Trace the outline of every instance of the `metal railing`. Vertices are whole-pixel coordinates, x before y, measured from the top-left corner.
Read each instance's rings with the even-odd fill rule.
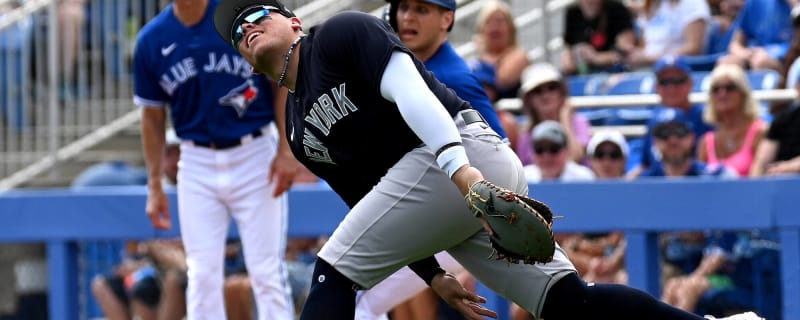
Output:
[[[132,88],[130,73],[131,59],[137,31],[169,2],[168,0],[75,0],[69,1],[37,0],[23,2],[21,6],[0,14],[0,118],[0,189],[12,188],[26,180],[50,170],[51,177],[57,177],[60,162],[96,144],[124,127],[118,125],[118,120],[130,119],[130,114],[135,108],[131,100]]]
[[[610,108],[621,108],[633,106],[637,106],[656,105],[660,103],[660,97],[656,94],[632,94],[624,95],[573,96],[569,98],[570,104],[578,110],[585,109]],[[791,101],[799,98],[798,93],[796,89],[772,89],[768,90],[753,90],[753,98],[757,101],[765,102],[780,101]],[[500,99],[495,106],[500,110],[506,110],[514,112],[519,112],[523,103],[518,98]],[[634,137],[644,135],[646,130],[644,125],[622,125],[613,127],[625,135]],[[705,92],[691,92],[689,98],[690,102],[694,104],[706,103],[709,95]],[[602,126],[595,126],[591,129],[595,130],[603,128]]]

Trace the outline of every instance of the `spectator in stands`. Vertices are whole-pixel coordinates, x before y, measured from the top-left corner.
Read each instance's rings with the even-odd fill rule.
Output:
[[[569,142],[566,131],[560,123],[552,120],[547,120],[538,124],[532,131],[531,138],[533,149],[537,157],[537,163],[524,166],[525,175],[529,183],[536,183],[547,180],[552,181],[591,181],[595,179],[594,173],[589,168],[579,164],[572,160],[570,156]]]
[[[523,74],[523,83],[518,94],[522,100],[522,110],[527,118],[523,127],[518,136],[516,151],[524,166],[536,162],[536,155],[533,151],[531,137],[534,127],[546,120],[561,122],[568,141],[567,145],[569,149],[567,153],[570,159],[577,162],[582,162],[584,158],[586,145],[590,137],[590,123],[585,117],[575,112],[568,99],[567,86],[559,71],[549,63],[539,63],[527,67]]]
[[[61,91],[62,98],[69,99],[73,98],[76,90],[74,86],[77,80],[75,71],[77,67],[77,58],[79,47],[82,28],[86,20],[86,0],[58,0],[58,24],[60,47],[59,56],[60,58],[59,65],[61,69]]]
[[[710,79],[709,102],[704,111],[704,119],[707,123],[715,126],[715,130],[705,133],[698,142],[697,156],[700,161],[706,162],[710,165],[725,165],[736,170],[739,175],[745,177],[749,176],[757,148],[766,133],[766,123],[760,119],[760,110],[752,95],[752,91],[744,70],[736,64],[718,65],[711,74]]]
[[[685,120],[692,123],[691,129],[694,137],[701,136],[713,128],[703,121],[703,106],[699,104],[692,104],[689,99],[692,88],[691,68],[682,56],[666,56],[655,63],[654,70],[657,79],[656,91],[661,100],[661,105],[654,107],[653,116],[647,126],[647,133],[643,138],[641,160],[640,165],[629,172],[629,179],[637,176],[645,169],[658,164],[661,156],[657,148],[653,147],[654,126],[660,121],[675,119]]]
[[[495,86],[499,98],[509,98],[515,96],[521,83],[521,77],[522,71],[530,62],[524,49],[518,44],[516,27],[514,22],[514,18],[508,5],[500,0],[489,0],[478,14],[476,27],[477,33],[474,40],[478,50],[478,60],[472,63],[474,68],[479,66],[490,67],[495,71]]]
[[[650,67],[659,59],[667,55],[697,55],[705,53],[705,38],[708,22],[711,18],[708,5],[705,0],[646,0],[636,20],[637,27],[640,31],[640,38],[641,46],[631,52],[624,61],[633,69]]]
[[[671,234],[670,244],[675,250],[679,246],[688,244],[680,242],[690,238],[693,244],[700,249],[700,259],[696,266],[686,274],[670,278],[665,283],[662,295],[662,301],[689,312],[697,312],[701,314],[709,313],[715,316],[725,316],[754,308],[753,273],[746,255],[759,248],[752,247],[746,248],[741,246],[747,246],[751,235],[743,232],[719,231],[715,232],[691,232],[676,234]]]
[[[737,28],[733,35],[728,51],[728,55],[719,60],[719,64],[733,63],[750,70],[768,69],[781,70],[782,61],[788,50],[793,32],[792,28],[791,5],[790,0],[750,0],[745,2],[744,7],[738,17]]]
[[[501,126],[506,134],[510,147],[516,151],[518,140],[518,136],[520,131],[519,122],[516,115],[509,111],[499,109],[495,103],[497,102],[499,98],[495,84],[495,78],[494,69],[490,66],[483,64],[472,68],[472,70],[478,80],[481,84],[490,101],[495,109],[497,115]]]
[[[626,172],[626,162],[629,152],[629,146],[624,136],[620,131],[612,129],[604,129],[593,134],[587,146],[587,153],[589,157],[590,166],[598,179],[616,179],[623,178]]]
[[[661,119],[653,128],[652,134],[656,148],[661,156],[661,161],[652,165],[640,175],[644,177],[684,177],[688,176],[737,178],[739,174],[726,166],[712,166],[698,160],[694,157],[694,148],[695,134],[693,130],[694,121],[676,116],[670,119]]]
[[[721,0],[719,3],[719,12],[714,14],[709,25],[707,44],[709,46],[705,49],[705,53],[712,54],[727,52],[735,30],[737,29],[738,16],[744,3],[744,0]]]
[[[796,104],[789,107],[782,112],[778,114],[771,124],[764,140],[759,144],[751,171],[751,176],[755,176],[791,174],[800,174],[800,108]],[[796,86],[797,90],[800,91],[800,86]]]
[[[625,243],[622,232],[612,232],[608,233],[584,235],[568,246],[569,250],[580,252],[589,257],[582,278],[587,281],[617,283],[623,284],[627,283],[627,274],[624,268]],[[624,136],[620,131],[612,129],[603,129],[593,134],[587,147],[590,165],[597,179],[621,179],[625,176],[626,162],[629,152],[629,146]],[[571,260],[575,254],[570,254]]]
[[[598,72],[606,72],[623,71],[621,64],[625,56],[635,48],[635,35],[633,29],[633,19],[629,10],[623,4],[616,0],[580,0],[567,8],[564,21],[564,33],[563,38],[566,48],[562,51],[561,64],[560,68],[563,73],[568,75]]]

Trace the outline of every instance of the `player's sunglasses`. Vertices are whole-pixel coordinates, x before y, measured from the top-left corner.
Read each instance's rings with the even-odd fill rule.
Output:
[[[545,153],[556,154],[562,150],[563,146],[555,144],[552,144],[548,145],[544,145],[536,146],[534,147],[534,151],[536,155],[541,155]]]
[[[657,80],[658,84],[658,85],[663,86],[676,85],[680,85],[684,84],[688,82],[688,77],[683,76],[685,77],[667,77],[661,78]]]
[[[738,88],[735,84],[731,83],[728,83],[724,84],[717,84],[712,86],[711,89],[712,94],[716,94],[721,91],[730,92],[738,90]]]
[[[667,140],[671,137],[683,138],[687,136],[691,133],[690,129],[684,126],[664,126],[666,127],[657,128],[654,132],[654,138],[661,140]]]
[[[238,46],[244,37],[245,33],[241,25],[244,23],[258,24],[265,19],[272,19],[269,15],[272,11],[279,12],[278,8],[270,6],[257,6],[244,10],[241,14],[237,16],[231,28],[231,41],[234,48],[238,48]]]
[[[619,150],[612,150],[608,151],[604,150],[598,150],[592,155],[596,159],[605,159],[607,158],[613,160],[618,160],[622,159],[623,155],[621,151]]]

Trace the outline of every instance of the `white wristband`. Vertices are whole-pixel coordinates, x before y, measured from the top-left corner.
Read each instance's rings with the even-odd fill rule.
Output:
[[[464,147],[461,145],[457,145],[446,149],[441,152],[436,159],[437,163],[441,169],[447,173],[448,177],[452,178],[453,174],[460,168],[464,165],[468,165],[469,161]]]

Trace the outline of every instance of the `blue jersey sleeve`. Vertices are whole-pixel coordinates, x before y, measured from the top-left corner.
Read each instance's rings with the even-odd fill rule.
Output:
[[[169,96],[160,85],[159,78],[154,68],[155,62],[153,58],[156,49],[147,40],[151,37],[146,37],[146,31],[143,31],[138,37],[134,53],[133,62],[134,98],[135,105],[144,106],[163,106],[167,104],[169,100]]]

